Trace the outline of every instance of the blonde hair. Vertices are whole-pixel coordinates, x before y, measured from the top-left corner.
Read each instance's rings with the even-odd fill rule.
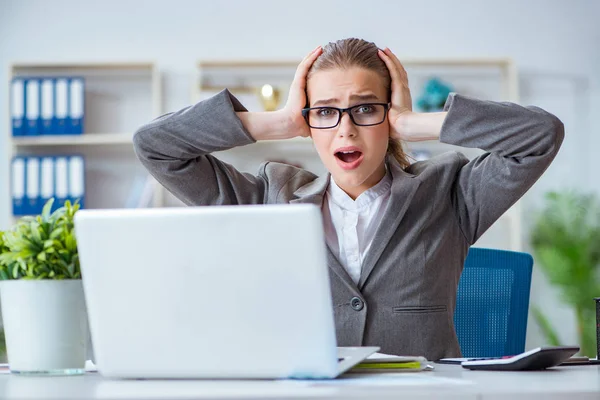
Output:
[[[387,93],[387,100],[390,101],[391,95],[391,77],[386,65],[378,56],[378,48],[374,43],[355,38],[348,38],[329,43],[323,47],[322,53],[313,64],[308,73],[307,80],[317,71],[336,69],[347,69],[353,67],[360,67],[377,73],[381,78]],[[404,170],[410,165],[407,155],[404,151],[401,140],[390,138],[388,144],[387,154],[392,155]]]

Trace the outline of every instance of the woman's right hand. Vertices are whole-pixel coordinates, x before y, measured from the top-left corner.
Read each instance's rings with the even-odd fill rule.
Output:
[[[278,111],[288,121],[290,138],[299,136],[304,137],[310,136],[310,129],[302,114],[302,110],[306,105],[307,101],[306,94],[307,76],[308,72],[315,61],[322,54],[322,47],[318,46],[314,50],[309,53],[300,63],[297,68],[293,81],[290,87],[288,98],[285,107]]]
[[[255,140],[275,140],[288,139],[300,136],[305,137],[310,136],[310,129],[302,115],[302,110],[305,106],[307,101],[306,94],[306,84],[308,71],[318,57],[323,52],[320,45],[302,60],[298,66],[292,83],[290,87],[288,98],[286,104],[282,109],[271,112],[236,112],[245,128]]]

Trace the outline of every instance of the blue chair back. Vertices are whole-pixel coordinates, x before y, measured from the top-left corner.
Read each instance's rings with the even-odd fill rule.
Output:
[[[470,248],[458,288],[454,322],[463,357],[497,357],[515,355],[524,351],[529,304],[533,258],[526,253],[480,248]]]

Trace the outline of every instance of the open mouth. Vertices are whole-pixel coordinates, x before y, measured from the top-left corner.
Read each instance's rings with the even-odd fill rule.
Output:
[[[362,155],[362,152],[358,151],[340,151],[335,153],[335,156],[340,160],[345,163],[350,163],[354,162],[359,159]]]
[[[362,162],[364,158],[364,155],[362,151],[356,147],[353,146],[349,148],[342,148],[335,152],[334,155],[336,158],[337,163],[342,169],[347,170],[352,170],[357,168]]]

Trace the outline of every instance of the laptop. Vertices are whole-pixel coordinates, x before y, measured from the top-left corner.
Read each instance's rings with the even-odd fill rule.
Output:
[[[377,351],[378,347],[337,348],[322,220],[320,209],[312,204],[295,205],[257,205],[143,209],[81,210],[75,214],[75,227],[96,366],[105,377],[124,378],[320,379],[337,377]]]

